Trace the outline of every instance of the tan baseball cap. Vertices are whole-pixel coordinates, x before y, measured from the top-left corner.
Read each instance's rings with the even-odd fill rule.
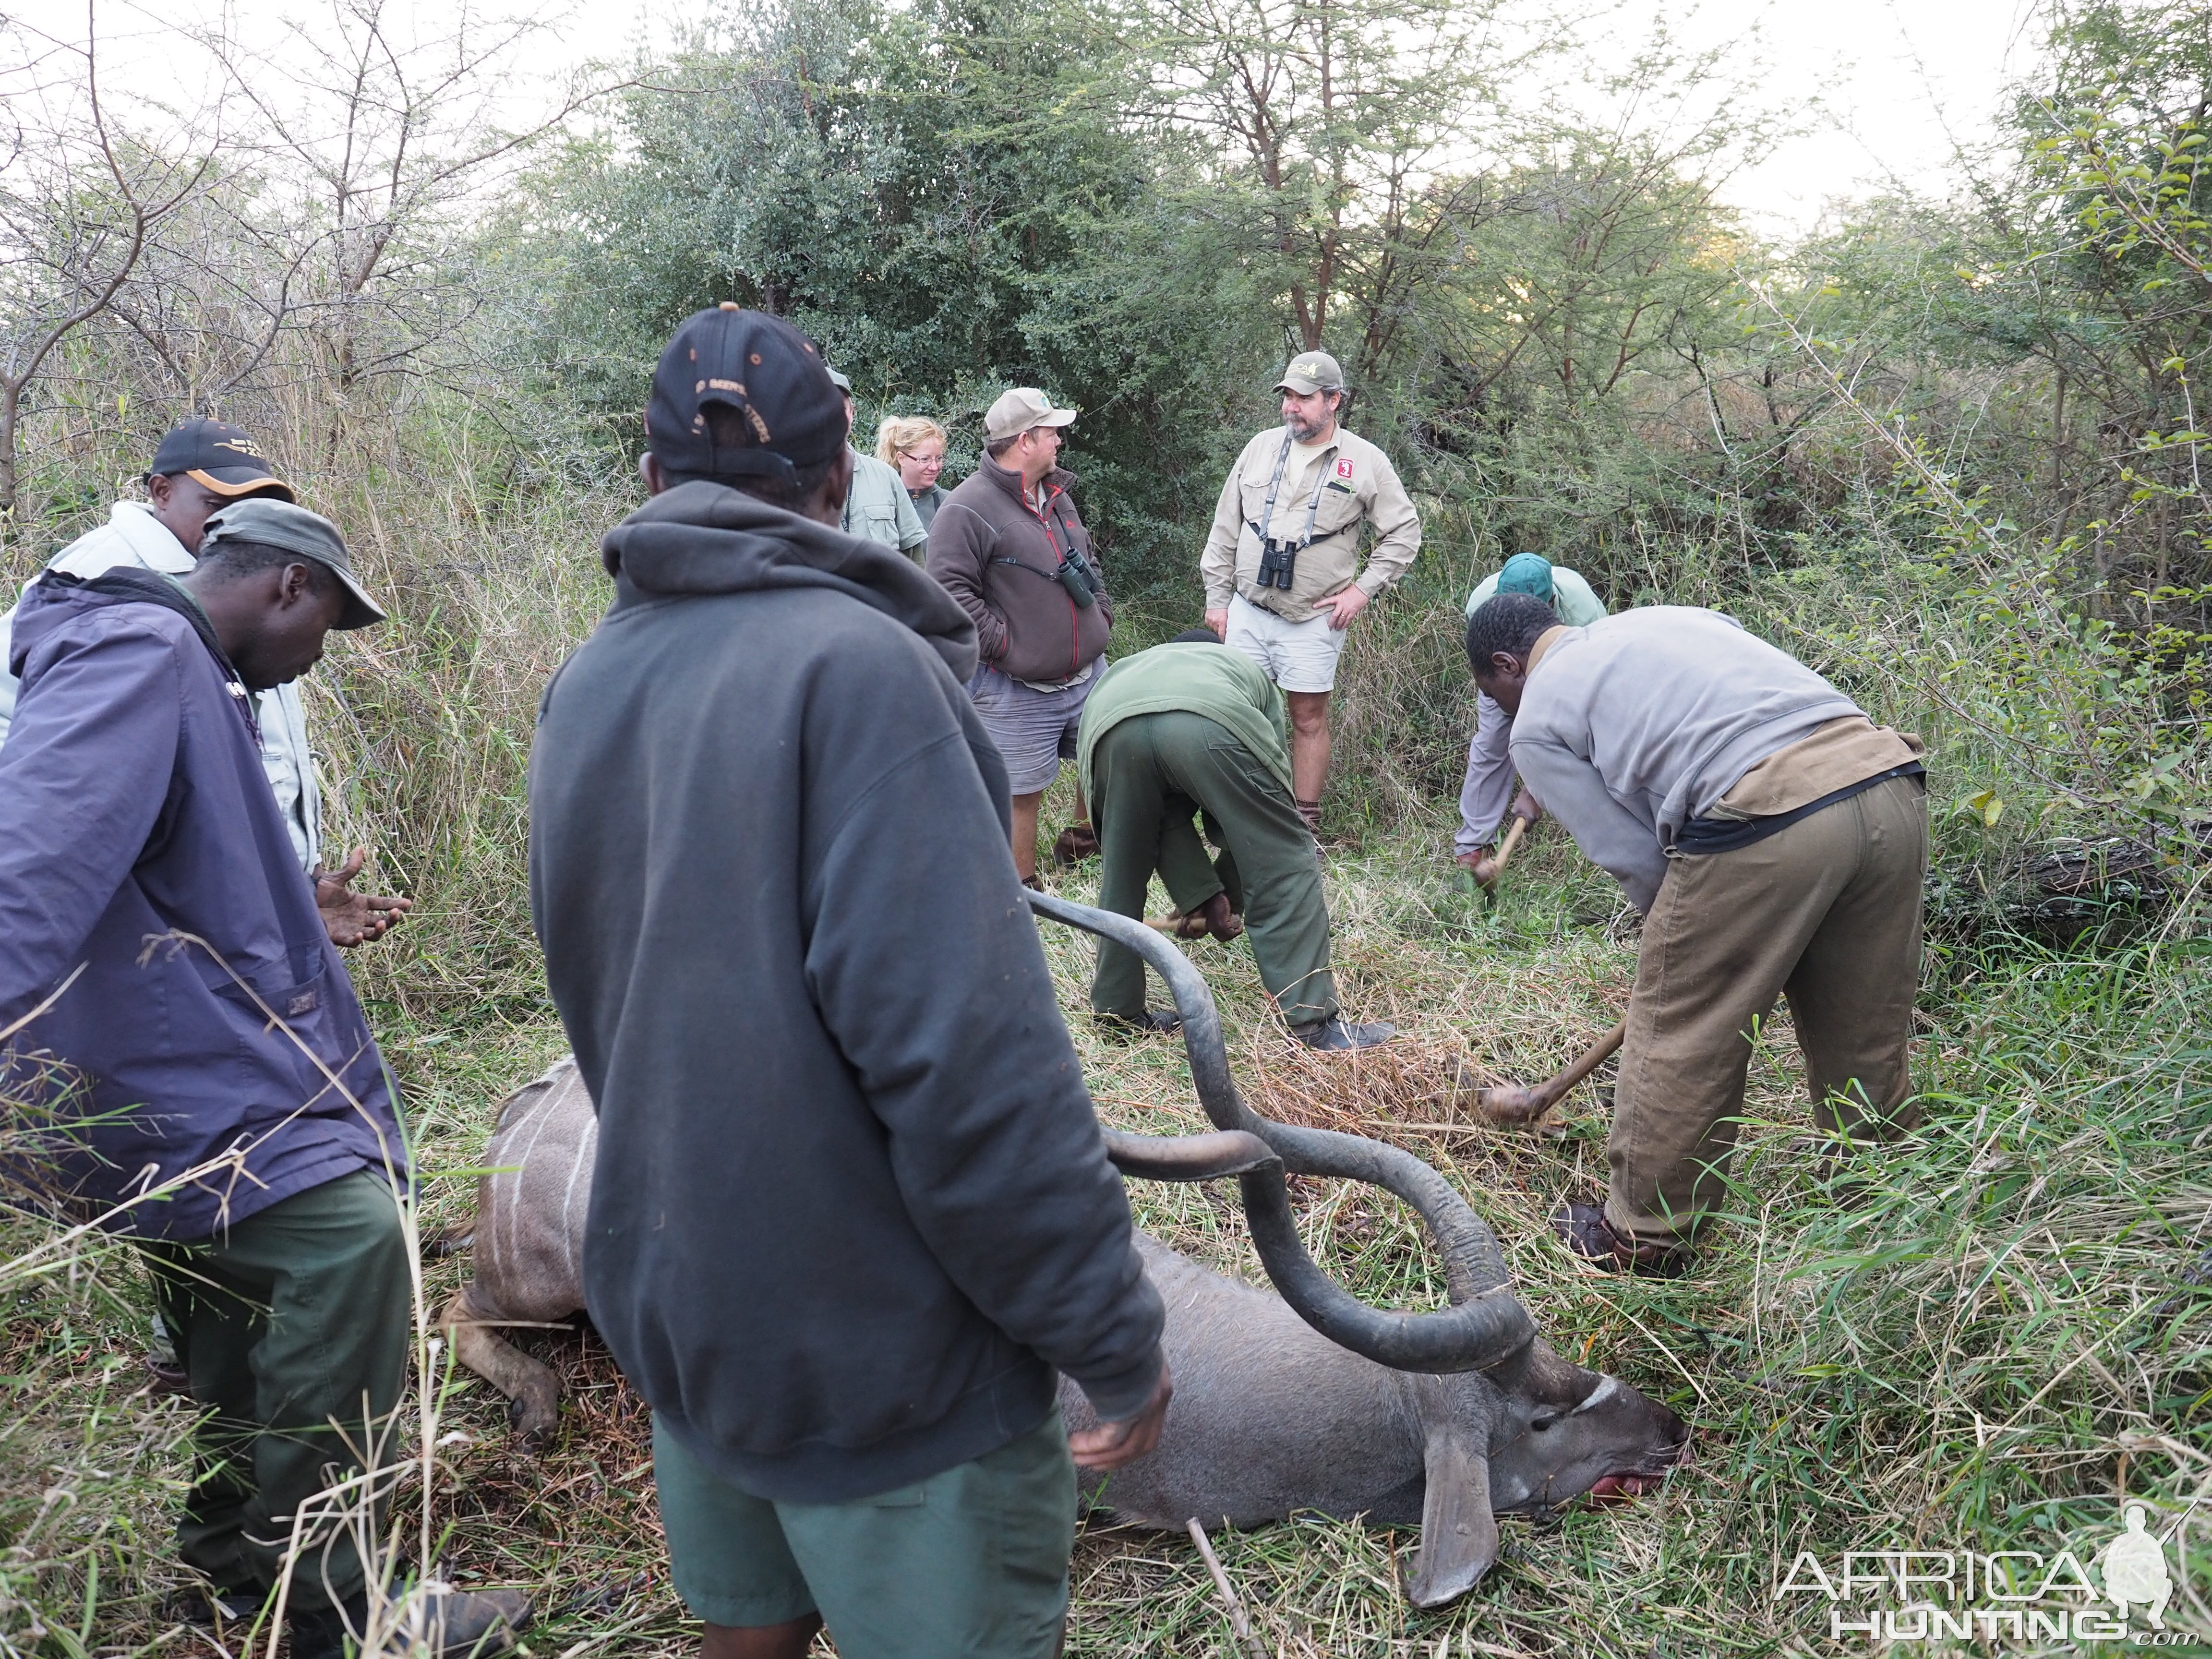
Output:
[[[1078,417],[1076,410],[1055,408],[1049,398],[1039,389],[1018,386],[1005,392],[989,407],[985,418],[987,437],[993,441],[1015,437],[1036,427],[1064,427]]]
[[[1290,390],[1304,396],[1321,391],[1341,392],[1345,387],[1341,368],[1335,358],[1322,351],[1303,352],[1295,356],[1273,389],[1277,391]]]

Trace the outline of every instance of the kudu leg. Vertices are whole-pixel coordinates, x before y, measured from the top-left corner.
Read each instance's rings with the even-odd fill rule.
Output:
[[[550,1443],[557,1424],[558,1381],[552,1369],[507,1342],[495,1329],[500,1316],[481,1304],[479,1288],[473,1280],[459,1291],[442,1309],[438,1323],[453,1344],[454,1354],[459,1362],[489,1382],[509,1400],[517,1440],[523,1451],[534,1453]]]

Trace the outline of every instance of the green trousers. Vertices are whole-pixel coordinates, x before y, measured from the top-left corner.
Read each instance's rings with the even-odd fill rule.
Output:
[[[1188,913],[1220,891],[1242,915],[1262,980],[1289,1024],[1302,1025],[1334,1016],[1339,1006],[1329,963],[1329,927],[1313,839],[1285,787],[1226,727],[1200,714],[1177,711],[1136,715],[1118,723],[1100,739],[1093,754],[1091,814],[1103,855],[1099,904],[1109,911],[1141,920],[1151,877],[1157,868],[1178,912]],[[1101,940],[1091,999],[1095,1012],[1131,1018],[1140,1017],[1146,1006],[1143,963],[1132,951]],[[1209,860],[1193,817],[1202,811],[1209,835],[1224,849],[1218,860]]]
[[[210,1413],[198,1432],[194,1479],[178,1529],[180,1558],[224,1591],[265,1594],[275,1583],[294,1539],[294,1514],[301,1504],[363,1467],[368,1455],[394,1459],[391,1419],[400,1399],[413,1331],[407,1244],[392,1188],[380,1174],[362,1170],[289,1197],[205,1240],[143,1243],[162,1314],[198,1403]],[[307,1612],[362,1589],[365,1573],[344,1517],[305,1528],[288,1606]]]
[[[697,1461],[655,1419],[654,1479],[675,1587],[690,1611],[708,1623],[740,1628],[783,1623],[818,1610],[843,1659],[1054,1659],[1070,1600],[1068,1572],[1077,1517],[1076,1474],[1058,1410],[1042,1424],[998,1449],[911,1486],[847,1503],[811,1504],[758,1498],[732,1486]]]

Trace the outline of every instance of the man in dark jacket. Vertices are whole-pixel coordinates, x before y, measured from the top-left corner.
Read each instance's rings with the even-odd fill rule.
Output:
[[[1065,758],[1072,757],[1081,711],[1100,671],[1113,620],[1112,603],[1071,495],[1075,477],[1058,465],[1062,429],[1077,416],[1033,388],[1015,388],[1000,396],[986,415],[987,447],[975,471],[951,492],[931,526],[927,568],[975,622],[981,662],[968,687],[986,729],[1006,762],[1012,798],[1011,835],[1018,872],[1033,887],[1039,802]],[[1063,863],[1092,854],[1098,847],[1079,790],[1075,822],[1054,845]]]
[[[656,371],[642,469],[653,497],[604,540],[616,602],[546,691],[531,768],[532,902],[552,992],[599,1116],[584,1282],[593,1321],[654,1413],[656,1479],[677,1589],[707,1624],[709,1655],[799,1656],[824,1620],[845,1658],[1051,1655],[1066,1612],[1077,1464],[1115,1468],[1155,1444],[1168,1393],[1159,1300],[1142,1276],[1132,1230],[1004,843],[1006,772],[961,688],[975,660],[973,625],[942,588],[896,552],[836,527],[848,474],[843,407],[811,343],[782,320],[729,306],[688,319]],[[1103,1422],[1069,1440],[1054,1408],[1054,1367],[1082,1385]]]
[[[380,1060],[264,772],[252,699],[311,668],[331,628],[362,628],[383,615],[353,580],[344,545],[330,522],[289,503],[258,499],[228,506],[210,525],[197,567],[185,577],[125,568],[88,577],[53,571],[33,586],[15,616],[10,667],[22,683],[0,779],[0,1094],[52,1117],[49,1178],[110,1229],[140,1240],[196,1401],[212,1411],[179,1536],[183,1560],[205,1581],[196,1612],[216,1620],[249,1613],[288,1571],[295,1659],[337,1659],[347,1628],[365,1629],[367,1587],[350,1528],[324,1496],[336,1471],[359,1474],[362,1449],[390,1443],[412,1336],[410,1264],[399,1209],[408,1158]],[[523,1599],[454,1595],[437,1601],[452,1647],[505,1638],[527,1614]]]

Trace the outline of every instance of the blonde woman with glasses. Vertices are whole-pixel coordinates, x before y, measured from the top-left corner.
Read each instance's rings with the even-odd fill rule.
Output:
[[[897,471],[925,529],[933,524],[938,507],[951,494],[939,481],[945,459],[947,435],[941,425],[926,416],[889,416],[880,423],[876,450],[878,458]]]

